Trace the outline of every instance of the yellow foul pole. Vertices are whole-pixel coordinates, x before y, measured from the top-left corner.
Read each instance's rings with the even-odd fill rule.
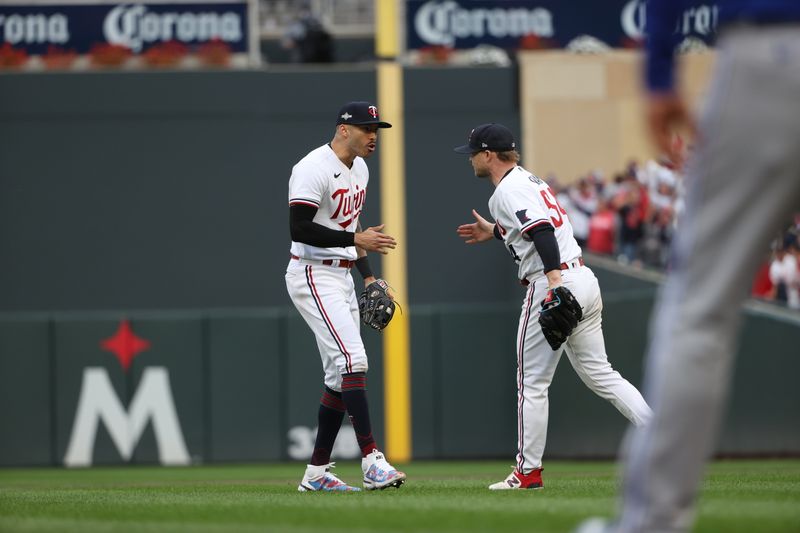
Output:
[[[404,149],[403,93],[403,69],[395,60],[399,52],[400,2],[393,0],[376,0],[376,53],[380,60],[377,71],[378,103],[382,120],[390,122],[394,128],[382,132],[380,161],[382,222],[386,224],[385,231],[397,239],[398,247],[383,258],[383,275],[391,285],[395,298],[403,306],[403,313],[398,311],[390,324],[383,333],[384,372],[385,394],[385,433],[387,454],[393,461],[404,462],[411,460],[410,337],[410,328],[407,283],[407,255]]]

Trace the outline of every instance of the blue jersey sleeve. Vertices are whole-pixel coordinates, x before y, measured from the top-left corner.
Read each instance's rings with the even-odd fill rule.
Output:
[[[674,52],[679,37],[676,29],[680,15],[683,11],[685,2],[681,0],[648,0],[646,11],[646,59],[645,80],[647,88],[654,92],[668,92],[674,87],[674,71],[675,67]]]

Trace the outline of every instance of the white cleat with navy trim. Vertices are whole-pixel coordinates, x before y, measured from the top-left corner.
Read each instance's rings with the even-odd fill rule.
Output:
[[[360,488],[350,486],[341,481],[338,477],[330,472],[330,469],[334,467],[334,463],[330,463],[325,465],[308,465],[303,478],[298,488],[299,492],[321,491],[332,492],[339,492],[360,491]]]
[[[406,479],[406,474],[397,470],[385,460],[384,454],[376,449],[372,452],[362,459],[363,483],[365,489],[368,490],[384,489],[392,486],[398,488],[403,484]]]

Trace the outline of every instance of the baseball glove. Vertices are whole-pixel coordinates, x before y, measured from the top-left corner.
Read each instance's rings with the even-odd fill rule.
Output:
[[[559,286],[548,290],[545,298],[542,302],[539,318],[539,322],[546,340],[554,351],[558,349],[572,332],[582,318],[582,308],[571,292],[565,286]]]
[[[394,317],[395,303],[387,292],[389,287],[387,282],[382,279],[378,279],[369,284],[361,294],[358,301],[360,316],[363,323],[379,331],[384,329]]]

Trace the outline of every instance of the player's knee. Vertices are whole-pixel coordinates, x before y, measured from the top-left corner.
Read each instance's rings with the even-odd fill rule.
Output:
[[[361,357],[353,356],[346,363],[338,365],[338,371],[340,375],[356,373],[366,373],[368,370],[368,362],[366,356]]]
[[[357,360],[352,362],[350,369],[347,373],[354,373],[361,372],[366,373],[368,370],[368,362],[365,358],[364,360]]]
[[[324,381],[325,387],[337,392],[341,393],[342,389],[342,383],[341,376],[337,376],[333,378],[326,378]]]

